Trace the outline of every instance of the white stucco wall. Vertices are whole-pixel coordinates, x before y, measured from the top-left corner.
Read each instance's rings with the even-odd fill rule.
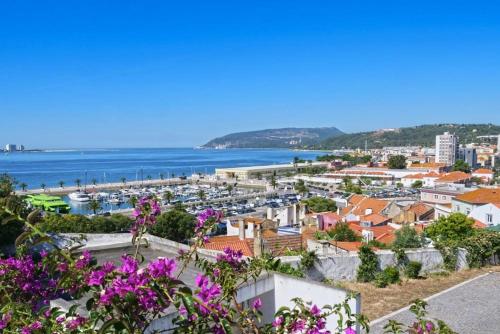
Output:
[[[490,225],[499,225],[500,223],[500,208],[495,205],[490,203],[485,205],[474,208],[470,213],[469,216],[485,224]],[[491,222],[487,219],[489,214],[490,216],[491,214]]]

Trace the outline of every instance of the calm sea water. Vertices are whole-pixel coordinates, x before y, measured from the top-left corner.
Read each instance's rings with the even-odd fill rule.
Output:
[[[200,173],[209,174],[214,172],[215,168],[287,163],[292,161],[295,156],[305,159],[313,159],[321,153],[286,150],[256,149],[235,149],[221,150],[182,148],[159,148],[157,149],[96,149],[32,152],[0,154],[0,173],[8,173],[21,183],[26,183],[29,188],[39,188],[43,182],[47,187],[58,186],[58,181],[64,181],[66,185],[74,185],[76,179],[82,180],[82,185],[86,180],[89,185],[92,179],[97,179],[98,183],[111,182],[119,182],[123,176],[129,181],[147,179],[148,175],[157,179],[161,173],[165,178],[184,174],[188,176],[194,173]]]

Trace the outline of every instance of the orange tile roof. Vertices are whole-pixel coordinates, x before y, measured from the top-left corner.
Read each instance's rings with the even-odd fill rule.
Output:
[[[443,163],[439,163],[432,162],[428,163],[411,164],[408,168],[438,168],[445,167],[445,164]]]
[[[203,248],[212,250],[221,251],[228,247],[236,251],[242,251],[244,256],[253,256],[253,239],[249,238],[242,240],[239,239],[239,236],[218,236],[210,238],[208,242],[204,244]]]
[[[407,211],[414,212],[417,217],[421,216],[425,214],[430,213],[428,212],[434,209],[432,207],[420,202],[417,202],[405,208]]]
[[[373,214],[374,213],[378,213],[380,214],[383,210],[390,203],[387,201],[373,198],[365,197],[365,199],[359,202],[352,211],[351,213],[355,214],[356,215],[365,215],[366,211],[366,209],[371,209]]]
[[[359,223],[355,222],[350,222],[349,224],[349,228],[355,231],[359,235],[361,235],[362,230],[368,230],[373,232],[375,239],[381,237],[386,234],[394,234],[395,230],[394,228],[388,225],[379,226],[365,227],[360,226]]]
[[[487,227],[489,226],[483,223],[478,220],[474,220],[474,222],[473,227],[478,229],[482,229]]]
[[[396,238],[395,233],[391,233],[387,232],[389,233],[385,233],[375,238],[375,240],[384,244],[390,244],[394,242]]]
[[[435,182],[450,183],[463,181],[467,180],[471,178],[471,174],[469,174],[459,171],[455,171],[447,174],[437,179]]]
[[[472,172],[475,174],[493,174],[493,171],[489,169],[483,168],[479,168],[481,169],[478,169]]]
[[[373,225],[377,225],[386,222],[390,220],[391,219],[383,215],[376,213],[371,213],[373,214],[366,215],[361,217],[361,221],[367,221],[372,222]]]
[[[419,173],[417,174],[415,174],[407,175],[401,178],[404,179],[423,179],[423,178],[425,174]]]
[[[444,174],[437,173],[433,171],[430,172],[426,174],[424,174],[424,177],[435,178],[441,177]]]
[[[456,196],[455,199],[464,202],[475,204],[500,203],[500,188],[493,188],[495,189],[487,188],[483,188],[472,191]]]
[[[348,202],[353,205],[356,205],[361,201],[366,198],[365,196],[357,194],[353,194],[349,199]]]
[[[347,242],[343,242],[339,241],[337,242],[332,240],[331,242],[330,240],[330,244],[341,249],[351,252],[355,252],[359,251],[359,249],[364,243],[360,241]]]

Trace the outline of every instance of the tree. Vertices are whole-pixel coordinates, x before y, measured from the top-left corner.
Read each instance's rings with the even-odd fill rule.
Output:
[[[65,188],[64,187],[65,182],[61,180],[61,181],[58,182],[58,183],[61,188]]]
[[[102,209],[102,207],[99,201],[95,199],[93,199],[87,204],[87,208],[92,211],[94,215],[100,210]]]
[[[206,195],[204,190],[200,189],[197,193],[197,195],[201,201],[205,200],[206,199]]]
[[[423,238],[419,235],[415,229],[407,225],[405,225],[400,229],[395,232],[396,238],[392,245],[393,247],[402,249],[407,248],[419,248],[423,246]]]
[[[126,186],[126,178],[125,177],[121,177],[120,179],[124,186],[125,184]]]
[[[129,200],[130,201],[128,201],[131,206],[131,207],[135,208],[138,201],[138,198],[135,196],[131,196]]]
[[[233,190],[233,185],[230,185],[230,184],[226,186],[226,190],[230,193],[228,194],[231,194]]]
[[[22,182],[23,183],[19,183],[21,184],[19,185],[23,192],[25,191],[28,185],[26,183]]]
[[[276,190],[277,183],[275,175],[272,175],[271,178],[270,183],[274,190],[275,188]]]
[[[474,220],[461,213],[453,213],[446,217],[441,217],[436,221],[426,228],[425,233],[432,239],[436,241],[457,241],[462,240],[468,237],[473,235],[475,231],[473,227],[474,223]]]
[[[333,200],[320,197],[311,197],[313,198],[306,199],[301,202],[306,205],[310,211],[316,212],[319,212],[336,211],[337,209],[336,203]]]
[[[81,180],[77,178],[78,179],[74,179],[76,180],[74,181],[78,188],[80,188],[81,182]]]
[[[147,178],[149,180],[153,179],[152,178],[152,176],[151,175],[147,175],[146,179]]]
[[[396,156],[391,156],[388,161],[388,168],[391,169],[402,169],[406,168],[406,157],[402,155],[394,155]]]
[[[309,192],[309,190],[302,179],[299,179],[295,185],[294,188],[297,192],[301,194],[305,194]]]
[[[163,180],[164,178],[164,174],[162,173],[159,174],[160,180]]]
[[[1,175],[0,176],[0,198],[5,198],[12,194],[14,190],[14,179],[8,175],[7,174],[3,174]]]
[[[165,191],[163,194],[163,199],[167,201],[167,203],[170,203],[171,201],[174,197],[173,193],[170,191]]]
[[[95,187],[97,184],[98,180],[95,178],[94,177],[91,181],[91,182]]]
[[[357,275],[357,282],[369,282],[375,280],[375,275],[379,270],[378,260],[377,256],[370,247],[366,245],[362,245],[359,249],[358,256],[362,263],[358,266]]]
[[[193,237],[195,225],[195,217],[187,212],[180,206],[175,206],[174,208],[164,213],[157,217],[157,223],[149,229],[149,232],[154,235],[178,242],[184,242]]]
[[[423,182],[420,180],[416,180],[416,181],[412,183],[411,187],[415,189],[421,188],[423,186]]]
[[[46,184],[44,183],[43,182],[40,186],[43,191],[45,191],[46,187]]]
[[[471,172],[471,168],[465,161],[461,160],[456,160],[455,164],[453,166],[452,170],[455,171],[461,171],[465,173],[469,173]]]
[[[257,172],[256,175],[258,180],[261,180],[262,178],[262,173],[261,172]]]
[[[332,239],[336,241],[348,241],[350,242],[355,241],[359,241],[360,237],[351,229],[350,229],[348,224],[346,223],[337,223],[334,228],[327,231],[328,236]]]

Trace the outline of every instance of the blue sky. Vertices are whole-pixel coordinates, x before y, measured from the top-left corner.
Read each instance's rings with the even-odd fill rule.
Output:
[[[298,127],[335,126],[344,131],[349,132],[432,123],[500,123],[500,3],[495,1],[224,1],[101,1],[0,1],[0,124],[0,143],[23,143],[31,147],[152,147],[191,146],[201,144],[214,137],[237,131],[293,126]]]

